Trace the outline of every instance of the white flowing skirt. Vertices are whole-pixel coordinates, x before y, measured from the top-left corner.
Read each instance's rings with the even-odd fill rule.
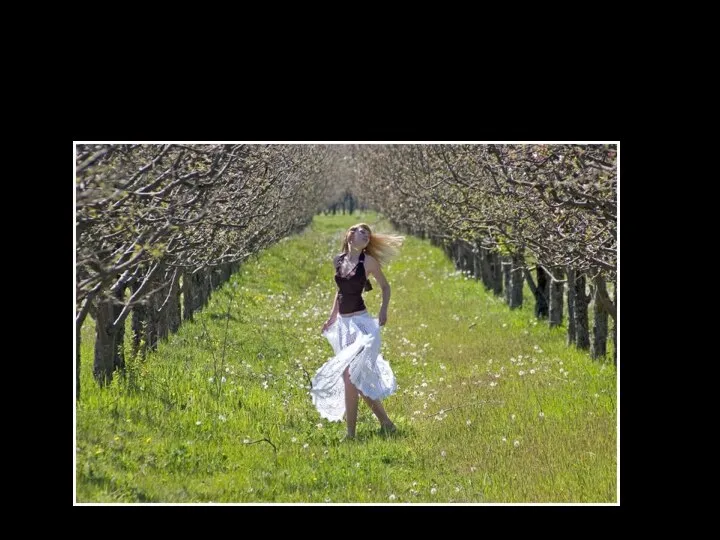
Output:
[[[311,397],[322,418],[332,421],[342,421],[345,410],[343,373],[349,365],[349,379],[362,394],[374,400],[383,399],[396,391],[397,385],[395,377],[389,364],[380,353],[381,340],[378,320],[365,313],[348,317],[339,316],[336,320],[323,334],[331,344],[335,355],[319,368],[312,380]]]

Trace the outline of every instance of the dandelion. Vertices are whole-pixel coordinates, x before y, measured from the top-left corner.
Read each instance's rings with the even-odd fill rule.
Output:
[[[519,376],[523,376],[525,375],[525,371],[521,370],[518,373]]]
[[[504,443],[508,442],[507,441],[507,438],[506,437],[502,437],[501,441]]]
[[[297,438],[296,437],[292,437],[291,440],[292,443],[296,443],[297,442]]]
[[[506,328],[507,326],[506,322],[505,324],[504,322],[502,325],[503,328]]]
[[[531,374],[535,374],[536,370],[534,369],[530,369],[529,373]]]
[[[430,494],[432,495],[436,495],[437,491],[437,489],[433,487],[432,489],[431,487]]]
[[[317,429],[321,429],[323,428],[323,424],[322,423],[318,423],[316,426]]]
[[[213,382],[214,380],[214,378],[213,377],[209,377],[208,380],[208,382]]]
[[[516,448],[520,446],[520,444],[519,440],[515,440],[513,443],[514,447],[516,447]]]
[[[456,494],[458,492],[460,492],[461,488],[460,486],[456,486],[455,489]]]
[[[544,418],[545,414],[544,416],[544,412],[540,411],[539,413],[539,417],[542,418]]]
[[[221,383],[225,383],[226,381],[226,377],[222,376],[221,379]]]
[[[390,494],[389,496],[389,500],[392,501],[396,500],[396,495],[394,494]]]
[[[441,451],[441,457],[446,457],[446,453],[443,449],[443,451]]]
[[[490,387],[493,387],[497,386],[497,383],[494,381],[489,384]]]
[[[308,445],[310,444],[306,443],[304,444],[303,445],[303,449],[306,449],[310,446]]]
[[[516,417],[516,415],[514,414],[511,415],[511,420],[514,421],[515,421]]]
[[[243,441],[244,444],[248,444],[250,443],[250,439],[246,438],[244,438]]]
[[[360,467],[360,463],[358,462],[356,462],[355,465],[356,468],[359,468]]]
[[[219,416],[218,414],[218,419],[221,421],[225,422],[226,421],[226,417],[224,415],[220,414]]]
[[[466,420],[466,425],[469,426],[472,424],[472,421],[469,419]]]
[[[199,424],[200,426],[202,422],[199,420],[194,423],[199,426]]]

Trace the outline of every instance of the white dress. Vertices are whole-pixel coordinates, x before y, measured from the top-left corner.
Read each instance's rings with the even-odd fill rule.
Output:
[[[396,391],[397,385],[395,377],[389,364],[380,353],[381,338],[379,322],[366,312],[355,316],[338,316],[336,320],[323,334],[328,340],[336,355],[320,367],[313,378],[311,392],[312,400],[322,417],[332,421],[342,421],[345,409],[343,371],[349,366],[350,380],[362,394],[374,400],[383,399]]]

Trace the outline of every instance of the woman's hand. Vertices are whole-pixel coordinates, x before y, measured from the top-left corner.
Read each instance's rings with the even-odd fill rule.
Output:
[[[386,311],[382,310],[380,310],[378,318],[379,322],[379,326],[383,326],[386,324],[387,320],[387,315]]]
[[[324,324],[323,323],[322,332],[323,333],[335,322],[336,318],[336,316],[335,316],[328,318]]]

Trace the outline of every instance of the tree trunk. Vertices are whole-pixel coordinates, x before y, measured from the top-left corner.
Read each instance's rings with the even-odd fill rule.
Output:
[[[126,317],[122,317],[124,319],[118,322],[114,329],[114,337],[115,341],[113,361],[113,367],[114,371],[118,371],[123,375],[125,375],[125,368],[124,345],[125,325]],[[113,321],[122,314],[126,286],[124,286],[115,294],[118,301],[113,307]]]
[[[472,255],[473,275],[474,279],[481,279],[481,268],[480,247],[476,244]]]
[[[575,312],[576,334],[576,346],[581,349],[586,350],[590,347],[588,315],[588,306],[590,297],[586,293],[586,278],[584,274],[580,277],[576,276],[575,281]]]
[[[606,347],[608,332],[608,313],[606,308],[599,298],[602,295],[607,295],[605,278],[601,275],[597,275],[594,279],[594,308],[593,337],[591,349],[591,356],[593,359],[604,358],[606,354]]]
[[[96,335],[94,356],[93,373],[96,380],[103,387],[112,381],[113,373],[116,368],[124,368],[124,358],[122,353],[124,330],[124,324],[119,324],[117,329],[113,327],[113,323],[122,310],[122,305],[118,306],[116,301],[112,298],[104,298],[98,302],[96,322]]]
[[[503,291],[503,276],[502,272],[501,259],[499,253],[495,252],[491,252],[491,266],[492,284],[493,292],[495,296],[501,296]]]
[[[548,297],[549,295],[549,282],[548,275],[542,267],[538,265],[536,268],[536,274],[538,282],[535,292],[535,316],[540,319],[548,317],[549,313]]]
[[[484,248],[479,248],[480,253],[481,269],[481,276],[484,287],[488,290],[493,290],[492,275],[493,277],[490,261],[490,254],[488,250]]]
[[[223,285],[229,281],[232,274],[232,265],[228,263],[226,263],[221,266],[221,279]]]
[[[616,317],[612,319],[612,344],[613,342],[612,356],[614,365],[617,366],[617,313],[620,309],[617,309],[617,280],[613,285],[613,294],[611,299],[616,307]]]
[[[472,261],[472,253],[469,245],[467,245],[465,241],[460,241],[459,245],[460,265],[461,270],[470,272],[473,270]]]
[[[524,267],[524,259],[522,254],[517,254],[512,257],[511,299],[510,308],[513,309],[521,307],[523,303]]]
[[[550,288],[549,317],[549,326],[552,327],[560,326],[563,321],[563,300],[564,286],[562,269],[557,267],[552,270],[554,279],[551,279]]]
[[[79,401],[80,397],[80,381],[81,353],[81,332],[79,327],[76,333],[76,401]]]
[[[166,287],[158,291],[156,299],[157,303],[156,308],[158,312],[157,324],[158,336],[158,342],[162,341],[166,341],[169,335],[169,304],[170,300],[167,296],[169,287]],[[168,299],[168,303],[162,304]]]
[[[132,308],[131,327],[133,335],[132,344],[132,357],[135,358],[140,353],[144,359],[146,351],[146,343],[144,339],[146,328],[148,313],[148,309],[145,301],[137,304]],[[132,292],[135,293],[141,284],[138,280],[132,284]]]
[[[201,275],[202,282],[201,280],[202,301],[200,305],[201,309],[207,306],[211,296],[212,292],[212,288],[211,275],[212,271],[209,269],[204,269],[197,274]]]
[[[575,270],[568,266],[567,269],[567,294],[568,316],[567,341],[567,345],[576,345],[576,330],[575,307]]]
[[[160,325],[161,313],[159,312],[159,308],[162,303],[162,291],[155,291],[148,299],[147,316],[145,338],[147,351],[156,351],[160,337]]]
[[[183,301],[183,320],[188,320],[192,321],[195,310],[195,281],[194,276],[191,272],[187,271],[183,273],[182,279]]]
[[[170,333],[175,334],[178,330],[181,324],[181,309],[180,288],[179,279],[175,279],[171,287],[170,296],[167,307],[167,320]]]
[[[511,302],[511,272],[512,264],[510,260],[503,260],[501,264],[502,268],[502,272],[504,281],[504,298],[507,305],[510,306]]]

